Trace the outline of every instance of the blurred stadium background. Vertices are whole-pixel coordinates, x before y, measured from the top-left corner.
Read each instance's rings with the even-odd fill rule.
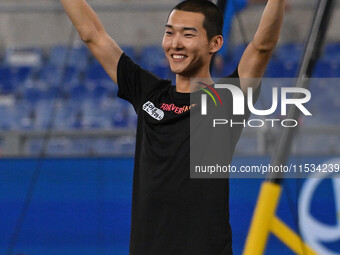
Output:
[[[136,118],[133,108],[126,102],[117,98],[117,87],[108,77],[77,36],[57,0],[0,0],[0,254],[128,254],[132,179]],[[324,79],[311,84],[312,99],[309,105],[314,118],[301,119],[299,132],[294,141],[291,162],[304,163],[320,163],[340,155],[340,86],[336,78],[340,76],[340,11],[338,3],[327,34],[326,44],[312,77]],[[98,0],[89,2],[99,15],[107,30],[129,56],[142,66],[163,78],[173,79],[160,46],[165,22],[169,11],[178,1],[152,0]],[[266,77],[277,78],[294,78],[303,53],[305,40],[312,20],[316,1],[290,0],[290,7],[286,15],[280,42],[266,72]],[[231,221],[234,231],[235,254],[241,253],[261,180],[231,180]],[[230,73],[235,68],[244,48],[244,31],[248,40],[252,37],[257,27],[263,8],[263,4],[251,4],[240,15],[242,22],[234,20],[230,41],[231,49],[229,54],[215,65],[213,72],[214,76]],[[261,129],[257,131],[246,129],[237,147],[234,165],[268,162],[281,129],[275,128],[267,130]],[[340,212],[335,203],[340,185],[334,181],[326,179],[321,181],[307,211],[318,221],[332,228],[338,226]],[[304,233],[308,232],[298,222],[300,207],[299,197],[302,193],[307,180],[286,180],[285,191],[278,213],[294,230]],[[267,254],[291,254],[274,236],[269,243]],[[326,238],[319,241],[329,254],[340,254],[340,237],[334,242]],[[259,107],[270,107],[270,84],[263,84]],[[27,210],[22,214],[22,209],[29,190],[33,193]],[[37,169],[41,170],[38,175],[34,175]],[[36,181],[33,189],[31,179]],[[309,237],[304,236],[315,246]]]

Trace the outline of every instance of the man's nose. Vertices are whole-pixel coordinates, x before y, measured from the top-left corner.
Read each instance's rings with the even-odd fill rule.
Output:
[[[179,49],[183,47],[182,44],[181,40],[180,35],[175,35],[177,36],[174,36],[172,43],[172,48],[175,49]]]

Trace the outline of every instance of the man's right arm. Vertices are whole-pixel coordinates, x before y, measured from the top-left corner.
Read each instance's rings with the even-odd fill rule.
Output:
[[[117,68],[120,57],[123,52],[117,44],[107,33],[101,22],[96,14],[93,10],[88,4],[85,0],[60,0],[61,3],[67,14],[78,32],[80,37],[91,51],[96,58],[101,64],[105,70],[115,83],[117,83]]]

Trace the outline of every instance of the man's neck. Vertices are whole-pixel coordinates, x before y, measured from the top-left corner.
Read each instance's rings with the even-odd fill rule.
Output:
[[[182,93],[191,93],[196,91],[199,90],[200,87],[203,87],[197,82],[201,80],[202,83],[206,83],[209,84],[213,83],[209,71],[206,75],[189,77],[190,76],[185,76],[178,74],[176,76],[176,91]],[[193,80],[194,78],[195,82],[193,84]]]

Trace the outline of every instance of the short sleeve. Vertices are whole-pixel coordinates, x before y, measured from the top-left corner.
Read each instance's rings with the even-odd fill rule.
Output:
[[[145,70],[135,63],[124,53],[123,53],[120,58],[117,69],[117,73],[118,97],[119,97],[128,101],[133,105],[135,109],[139,107],[142,101],[151,90],[156,86],[158,86],[161,80],[157,77],[151,73]]]

